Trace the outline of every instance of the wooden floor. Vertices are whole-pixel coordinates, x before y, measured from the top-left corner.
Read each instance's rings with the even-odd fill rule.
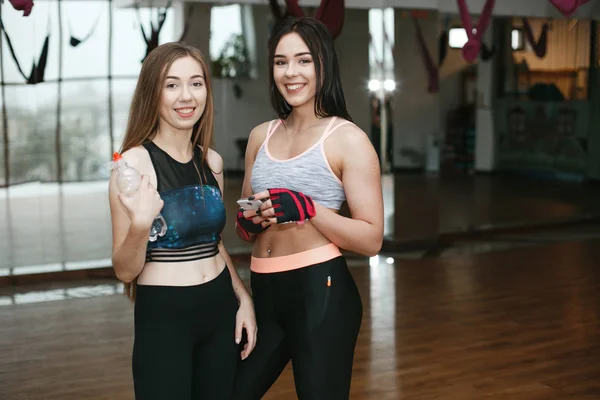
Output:
[[[365,261],[351,268],[363,297],[365,313],[356,353],[351,399],[477,400],[482,399],[545,400],[600,399],[600,239],[474,254],[419,260],[381,260],[380,265],[370,266]],[[120,294],[95,297],[0,306],[0,400],[30,399],[61,400],[132,399],[130,360],[132,341],[132,307]],[[264,399],[296,399],[289,367]]]

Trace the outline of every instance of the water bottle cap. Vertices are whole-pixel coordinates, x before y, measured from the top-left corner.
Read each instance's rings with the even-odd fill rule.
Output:
[[[117,161],[121,159],[122,159],[121,153],[120,155],[118,152],[114,152],[116,153],[113,153],[113,161]]]

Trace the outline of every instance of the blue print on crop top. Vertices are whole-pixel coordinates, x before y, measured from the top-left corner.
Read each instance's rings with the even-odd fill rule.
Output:
[[[165,204],[161,212],[166,222],[168,229],[166,235],[153,242],[148,242],[148,249],[180,249],[204,243],[218,243],[226,221],[226,211],[219,188],[211,185],[192,185],[170,190],[159,193]]]

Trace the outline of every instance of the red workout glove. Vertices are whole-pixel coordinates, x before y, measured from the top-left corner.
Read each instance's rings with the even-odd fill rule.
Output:
[[[273,207],[275,211],[275,215],[278,224],[288,222],[296,222],[297,224],[301,224],[312,218],[316,215],[316,210],[312,198],[299,192],[283,188],[273,188],[268,189]]]
[[[243,214],[243,209],[239,209],[237,216],[236,223],[244,235],[246,240],[249,240],[251,234],[259,234],[269,228],[269,226],[263,228],[262,224],[255,224],[252,220],[252,218],[245,218]]]

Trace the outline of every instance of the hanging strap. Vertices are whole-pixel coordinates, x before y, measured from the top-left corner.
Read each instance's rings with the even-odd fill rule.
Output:
[[[85,36],[81,39],[77,39],[77,38],[73,36],[73,30],[71,24],[71,20],[67,15],[67,24],[69,32],[70,38],[70,46],[75,47],[82,43],[86,41],[92,36],[95,31],[100,20],[101,13],[98,13],[96,18],[91,28]]]
[[[23,16],[25,17],[29,16],[31,12],[34,5],[33,0],[9,0],[15,10],[22,11],[24,12]]]
[[[21,67],[12,44],[12,42],[5,28],[2,20],[0,16],[0,27],[4,33],[9,49],[9,50],[14,61],[19,72],[26,81],[29,81],[29,78],[26,76]]]
[[[280,20],[284,19],[287,14],[283,12],[280,6],[277,1],[278,0],[269,0],[269,4],[271,9],[271,11],[276,20]]]
[[[285,0],[286,4],[287,12],[294,17],[299,18],[303,17],[305,16],[303,11],[299,5],[297,0]]]
[[[438,66],[441,67],[446,57],[447,53],[449,29],[450,21],[450,17],[446,16],[444,20],[444,27],[439,37],[438,42]]]
[[[158,25],[155,29],[153,22],[150,23],[151,27],[150,37],[147,36],[142,23],[141,24],[141,19],[139,7],[139,3],[137,2],[135,3],[135,7],[141,31],[145,42],[147,46],[145,55],[142,61],[142,63],[152,50],[158,47],[159,43],[159,34],[165,21],[167,12],[172,4],[172,0],[168,0],[167,4],[163,9],[159,11],[158,20]]]
[[[481,58],[484,62],[489,60],[495,55],[496,51],[496,46],[494,43],[491,48],[487,48],[489,47],[484,43],[486,42],[481,42]]]
[[[19,72],[28,84],[35,84],[43,82],[47,62],[50,33],[50,28],[48,24],[48,32],[45,39],[44,44],[37,63],[34,60],[29,78],[26,76],[21,67],[17,57],[11,40],[0,17],[0,28],[4,33],[9,50]]]
[[[423,63],[427,72],[428,80],[428,86],[427,91],[430,93],[435,93],[439,92],[439,75],[437,67],[436,67],[429,51],[426,44],[419,22],[413,14],[412,19],[415,26],[416,33],[420,51]]]
[[[322,0],[316,14],[315,18],[325,24],[335,40],[341,32],[344,22],[345,0]],[[294,17],[300,18],[306,16],[299,5],[297,0],[286,0],[287,13]],[[274,8],[272,5],[272,11]]]
[[[535,53],[538,58],[544,58],[546,54],[547,50],[547,40],[549,25],[546,21],[542,28],[542,33],[537,41],[534,39],[532,27],[529,23],[527,18],[522,18],[525,33],[525,37],[532,47]]]
[[[44,80],[45,71],[47,62],[49,45],[49,33],[45,39],[41,54],[38,61],[37,65],[34,63],[30,77],[28,83],[31,84],[35,84],[43,82]]]
[[[549,0],[551,4],[555,6],[564,16],[569,17],[577,10],[579,6],[588,2],[590,0]]]
[[[467,43],[463,47],[462,51],[463,57],[466,61],[471,62],[476,60],[481,47],[481,40],[490,22],[495,0],[486,0],[485,4],[477,24],[477,26],[474,31],[472,22],[466,2],[466,0],[457,0],[462,23],[467,35],[468,39]]]
[[[316,14],[316,18],[327,26],[333,37],[333,38],[337,38],[341,32],[344,23],[345,9],[344,0],[321,0],[321,4]]]

